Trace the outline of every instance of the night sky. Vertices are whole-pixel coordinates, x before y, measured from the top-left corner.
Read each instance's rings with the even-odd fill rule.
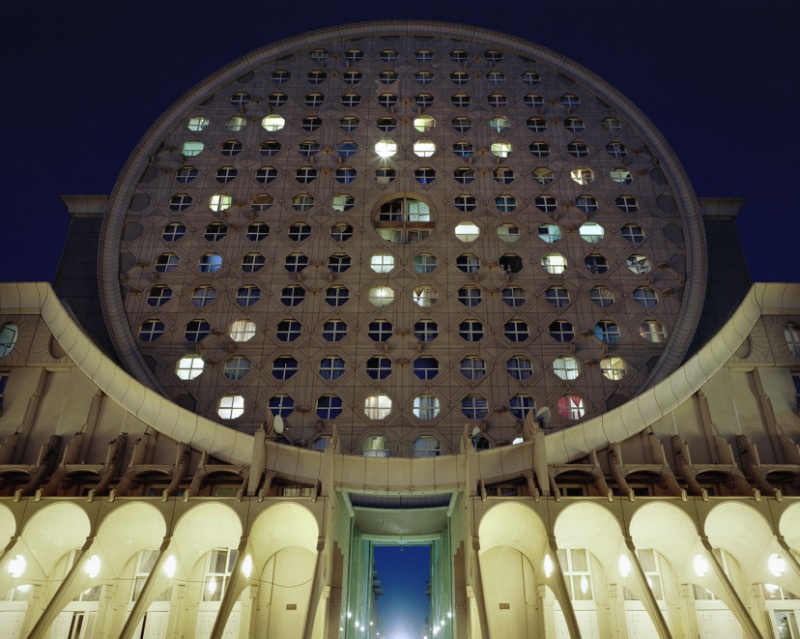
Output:
[[[378,598],[378,610],[382,625],[382,636],[386,639],[419,639],[418,630],[425,622],[429,612],[430,600],[425,595],[426,584],[430,577],[430,546],[376,546],[374,550],[375,566],[379,573],[384,595]]]
[[[800,140],[795,119],[800,103],[800,39],[796,33],[800,18],[800,4],[795,0],[606,2],[577,0],[568,3],[510,2],[499,5],[469,1],[428,3],[370,2],[208,2],[49,0],[3,0],[0,4],[0,76],[2,80],[2,170],[4,240],[0,256],[0,281],[53,280],[69,220],[58,194],[109,194],[125,160],[153,121],[188,89],[218,68],[247,53],[279,39],[335,24],[380,19],[430,19],[474,24],[525,38],[553,49],[594,71],[637,104],[671,143],[700,196],[745,196],[748,200],[738,224],[754,281],[798,281],[795,225],[800,212],[795,185],[796,155]]]
[[[625,94],[652,120],[677,152],[699,196],[742,196],[748,199],[738,224],[752,278],[757,281],[798,281],[796,232],[800,210],[795,171],[800,135],[794,120],[800,107],[800,4],[795,0],[652,0],[640,3],[575,0],[567,3],[516,1],[497,4],[466,0],[431,2],[295,2],[127,0],[0,0],[0,71],[2,98],[0,125],[4,233],[0,257],[0,281],[52,280],[68,226],[68,216],[58,194],[108,194],[129,154],[154,120],[193,85],[232,60],[282,38],[342,23],[384,19],[428,19],[472,24],[518,36],[546,46],[587,67]],[[381,602],[389,621],[390,560],[378,567],[388,595]],[[416,595],[424,583],[408,587]]]

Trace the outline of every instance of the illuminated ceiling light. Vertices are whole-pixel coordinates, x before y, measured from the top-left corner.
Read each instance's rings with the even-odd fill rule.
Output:
[[[785,572],[786,568],[786,563],[785,559],[781,556],[773,553],[769,556],[768,561],[768,566],[769,570],[774,577],[779,577]]]
[[[695,574],[699,577],[704,577],[707,573],[710,566],[708,560],[701,554],[697,554],[694,558],[693,563],[693,567]]]
[[[381,140],[375,144],[375,151],[378,156],[384,159],[390,158],[396,154],[397,150],[397,145],[393,140],[384,139],[386,140]]]
[[[553,562],[550,556],[546,555],[544,559],[543,566],[546,578],[548,578],[552,575],[554,567]]]
[[[206,586],[208,594],[210,595],[214,595],[216,593],[218,585],[216,579],[212,578],[210,579],[209,579]]]
[[[101,563],[100,558],[96,555],[92,555],[86,563],[84,569],[88,576],[93,579],[98,575],[101,567]]]
[[[447,614],[447,616],[448,618],[452,618],[452,612],[448,611]]]
[[[627,555],[620,555],[618,562],[618,566],[620,574],[624,577],[627,577],[630,573],[632,566],[630,561]]]
[[[250,578],[252,571],[253,563],[251,555],[248,554],[243,561],[241,569],[243,574],[246,578]]]
[[[13,578],[18,578],[22,576],[26,568],[26,561],[23,555],[17,554],[14,558],[9,561],[8,566],[8,571]]]
[[[580,589],[583,594],[589,593],[588,592],[589,588],[589,584],[588,580],[586,576],[582,576],[580,580]]]
[[[176,571],[177,567],[177,561],[174,555],[169,555],[165,561],[163,567],[163,571],[166,576],[171,579],[174,575]]]
[[[347,617],[348,619],[352,617],[352,615],[351,611],[347,611]]]
[[[519,436],[518,436],[514,438],[512,442],[512,445],[515,445],[523,443],[524,441],[523,437]]]

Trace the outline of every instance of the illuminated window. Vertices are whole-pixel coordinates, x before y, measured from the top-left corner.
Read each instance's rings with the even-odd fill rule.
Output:
[[[233,199],[231,195],[225,194],[214,194],[209,199],[209,207],[212,211],[217,212],[225,211],[231,207],[233,203]]]
[[[557,402],[557,410],[565,419],[574,420],[581,419],[585,413],[584,402],[582,398],[576,395],[570,395],[559,398]]]
[[[380,380],[386,379],[391,373],[391,360],[385,356],[373,356],[368,359],[366,365],[366,372],[370,378]]]
[[[372,395],[365,398],[364,405],[364,412],[367,418],[375,420],[383,419],[389,416],[392,411],[392,401],[387,395]]]
[[[323,339],[330,342],[337,342],[343,340],[347,334],[347,326],[345,322],[341,320],[328,320],[323,324],[322,335]]]
[[[413,290],[412,295],[413,301],[418,305],[424,308],[428,308],[438,301],[439,294],[437,289],[431,286],[422,286]]]
[[[461,222],[456,226],[454,231],[456,238],[465,243],[474,241],[478,238],[480,231],[478,227],[474,223],[468,222]]]
[[[589,297],[592,302],[601,308],[609,308],[615,301],[613,292],[606,287],[599,286],[592,288],[589,292]]]
[[[338,194],[333,197],[332,206],[333,210],[340,212],[350,211],[355,205],[355,198],[348,194]]]
[[[497,227],[496,232],[497,235],[500,240],[509,243],[514,243],[520,239],[520,230],[516,225],[510,224],[503,224]]]
[[[199,307],[203,307],[211,303],[216,299],[217,293],[213,286],[205,285],[194,289],[191,299],[193,305]]]
[[[205,363],[200,355],[185,355],[176,363],[175,373],[178,378],[184,380],[191,380],[196,378],[203,372]]]
[[[485,418],[488,413],[488,402],[484,397],[477,395],[467,395],[461,402],[461,409],[462,413],[467,419],[480,420]]]
[[[228,335],[233,342],[241,343],[246,342],[253,338],[256,334],[256,326],[254,322],[249,320],[235,320],[228,326]]]
[[[784,334],[787,345],[791,353],[800,358],[800,326],[794,323],[789,323],[784,328]]]
[[[551,274],[560,274],[564,273],[568,265],[565,257],[557,253],[552,253],[545,256],[541,259],[541,267],[547,272]]]
[[[370,265],[371,269],[377,273],[388,273],[395,267],[395,258],[391,255],[383,253],[378,253],[371,257]]]
[[[651,270],[651,265],[649,260],[645,255],[635,254],[626,259],[626,265],[634,274],[643,275],[649,273]]]
[[[558,357],[552,363],[552,368],[555,375],[564,380],[576,380],[580,373],[580,367],[578,361],[573,357]]]
[[[220,255],[213,253],[206,253],[199,258],[198,265],[198,271],[202,273],[210,273],[218,271],[222,267],[223,261],[222,257]]]
[[[200,141],[195,140],[191,140],[183,143],[181,152],[184,157],[194,157],[199,155],[204,149],[204,143]]]
[[[600,368],[603,376],[610,380],[615,381],[622,380],[626,373],[626,363],[622,358],[613,356],[606,356],[600,362]]]
[[[594,327],[594,335],[603,342],[612,344],[617,342],[621,339],[620,330],[617,324],[608,320],[599,320]]]
[[[302,328],[300,322],[293,320],[283,320],[278,323],[276,331],[276,336],[279,341],[286,342],[291,342],[300,337]]]
[[[421,420],[433,420],[440,414],[440,400],[436,397],[432,395],[421,395],[414,398],[412,404],[412,411],[414,416]],[[424,455],[420,454],[420,449],[417,448],[417,442],[415,442],[414,457],[427,456],[435,456],[438,452],[438,442],[433,438],[423,438],[426,440],[433,440],[436,444],[435,455],[428,454]],[[431,450],[425,450],[426,454],[432,452]]]
[[[604,230],[602,226],[593,222],[586,222],[579,227],[579,232],[581,239],[591,244],[599,243],[604,237]]]
[[[414,143],[413,150],[414,154],[420,157],[426,158],[435,155],[436,147],[435,143],[429,140],[420,140]]]
[[[261,124],[264,129],[269,132],[273,132],[278,131],[284,128],[286,121],[282,116],[276,114],[272,114],[267,116],[263,118]]]
[[[414,118],[413,123],[414,128],[419,132],[424,133],[429,131],[436,126],[436,122],[433,117],[426,115],[422,115]]]
[[[632,175],[630,170],[622,167],[617,168],[613,169],[609,172],[609,176],[613,182],[622,185],[629,185],[632,181]]]
[[[532,172],[532,176],[535,181],[540,184],[546,186],[552,183],[555,179],[553,173],[549,168],[543,167],[538,167]]]
[[[225,363],[223,374],[225,378],[232,380],[239,380],[244,378],[248,374],[252,367],[250,360],[243,356],[234,356]]]
[[[185,329],[184,336],[187,341],[194,342],[198,342],[204,339],[210,333],[211,327],[209,323],[202,319],[195,319],[188,322]]]
[[[655,320],[647,320],[641,324],[639,329],[640,335],[650,343],[661,343],[665,341],[666,337],[666,329],[661,323]]]
[[[397,145],[394,141],[387,139],[378,141],[375,145],[375,153],[380,157],[385,159],[394,156],[397,152]]]
[[[156,307],[166,304],[172,298],[173,290],[166,286],[155,286],[150,289],[147,298],[147,304]]]
[[[243,396],[239,395],[227,395],[219,399],[217,414],[223,419],[235,419],[241,416],[245,411],[245,401]]]
[[[389,305],[393,302],[395,293],[391,287],[385,286],[378,286],[370,289],[369,294],[369,300],[375,307],[384,307]]]
[[[207,117],[203,116],[193,116],[189,121],[187,127],[190,131],[197,132],[204,130],[210,123],[210,121]]]
[[[575,334],[573,325],[569,321],[563,320],[556,320],[549,325],[549,333],[557,342],[571,342],[574,338]]]
[[[345,362],[339,356],[327,356],[321,360],[319,367],[319,373],[322,378],[328,380],[332,380],[337,379],[345,373]]]
[[[486,365],[484,360],[479,357],[474,356],[470,356],[462,359],[460,363],[460,372],[465,379],[472,381],[480,379],[486,375]]]

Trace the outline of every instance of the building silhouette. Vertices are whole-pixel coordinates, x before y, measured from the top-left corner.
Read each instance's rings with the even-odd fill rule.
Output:
[[[795,284],[750,284],[735,231],[741,199],[698,198],[666,140],[631,102],[590,71],[536,44],[478,28],[431,22],[382,22],[341,26],[284,40],[237,60],[194,87],[156,122],[133,152],[110,195],[63,196],[72,224],[55,284],[0,284],[0,593],[0,625],[8,637],[377,637],[375,545],[411,542],[431,546],[430,637],[800,637],[800,417],[800,288]]]

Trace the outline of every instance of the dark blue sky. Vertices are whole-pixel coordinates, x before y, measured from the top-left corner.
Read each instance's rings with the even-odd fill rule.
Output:
[[[700,1],[655,0],[641,3],[575,0],[569,3],[512,2],[499,5],[465,0],[431,3],[306,1],[302,3],[198,0],[188,3],[147,0],[70,0],[4,0],[0,5],[0,46],[2,170],[4,242],[0,251],[0,280],[49,280],[53,277],[69,220],[58,194],[109,193],[125,160],[151,123],[190,87],[231,60],[278,39],[335,24],[375,19],[424,18],[474,24],[519,36],[544,45],[588,67],[624,93],[651,118],[679,154],[699,196],[747,196],[739,227],[754,280],[798,280],[796,227],[800,209],[794,188],[796,153],[800,140],[794,120],[800,104],[800,40],[795,32],[800,21],[800,4],[796,0]]]
[[[381,636],[387,639],[419,639],[418,628],[425,623],[429,610],[429,600],[425,595],[426,584],[430,577],[430,546],[384,546],[374,548],[375,567],[379,572],[384,595],[378,599],[378,610],[381,618],[383,631]]]

